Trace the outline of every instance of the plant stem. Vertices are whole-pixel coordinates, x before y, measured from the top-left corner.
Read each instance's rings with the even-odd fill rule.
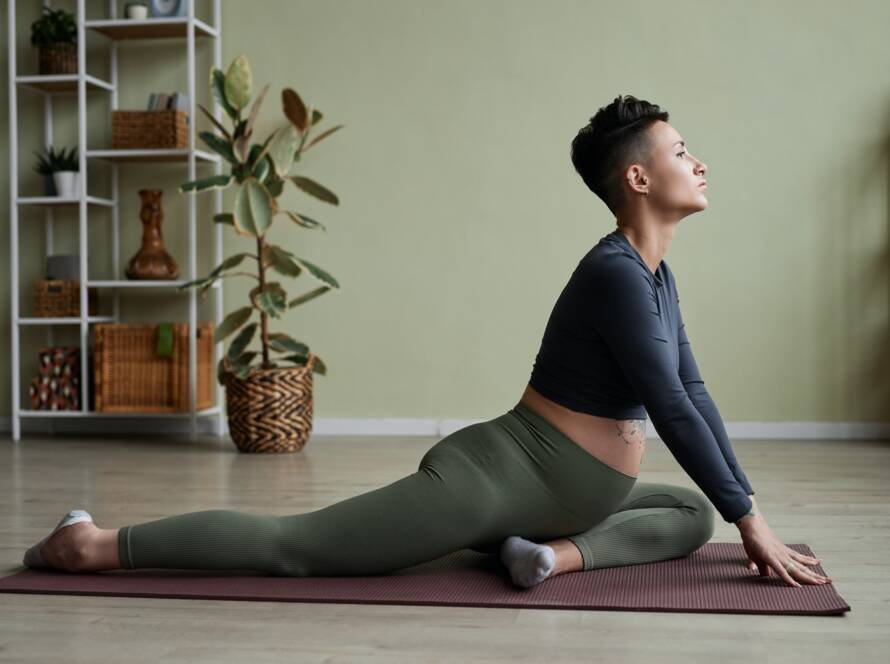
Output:
[[[268,338],[267,315],[262,309],[260,313],[261,319],[261,338],[263,362],[263,369],[269,368],[270,364],[268,346]],[[257,236],[257,257],[259,268],[259,284],[261,292],[265,289],[265,269],[263,263],[263,250],[265,242],[263,236]]]

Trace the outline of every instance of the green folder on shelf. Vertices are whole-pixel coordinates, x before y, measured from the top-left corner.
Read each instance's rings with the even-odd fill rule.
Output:
[[[158,323],[158,335],[156,351],[159,356],[165,356],[170,357],[173,353],[173,323]]]

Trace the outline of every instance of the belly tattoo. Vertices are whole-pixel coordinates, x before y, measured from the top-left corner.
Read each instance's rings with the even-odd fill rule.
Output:
[[[639,420],[624,420],[616,422],[617,436],[623,440],[628,445],[635,444],[642,450],[645,444],[645,419]]]

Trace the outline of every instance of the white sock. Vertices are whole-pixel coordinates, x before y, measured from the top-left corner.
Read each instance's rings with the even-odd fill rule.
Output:
[[[92,518],[90,514],[84,510],[75,509],[67,513],[49,535],[45,537],[37,544],[29,548],[26,552],[23,558],[23,564],[28,567],[52,567],[43,560],[40,554],[40,549],[45,542],[59,529],[76,523],[87,521],[92,522]]]
[[[500,560],[509,569],[512,580],[515,584],[525,587],[530,587],[539,583],[547,578],[555,567],[555,553],[551,547],[535,543],[516,536],[510,536],[502,543],[500,551]]]

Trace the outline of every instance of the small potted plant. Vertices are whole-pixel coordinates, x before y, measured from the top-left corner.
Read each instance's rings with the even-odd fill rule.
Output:
[[[269,241],[268,232],[275,217],[282,217],[306,230],[327,230],[322,224],[303,213],[282,208],[279,198],[289,182],[302,192],[327,203],[338,206],[340,200],[332,191],[308,177],[290,172],[303,153],[342,127],[338,124],[309,139],[314,126],[324,117],[321,112],[306,105],[293,88],[283,88],[281,98],[284,122],[263,141],[252,143],[253,127],[268,84],[258,93],[246,117],[242,116],[252,96],[252,72],[245,54],[234,59],[226,71],[210,68],[210,93],[231,121],[232,129],[225,128],[204,106],[198,106],[220,133],[201,131],[198,136],[230,165],[230,172],[181,184],[178,191],[196,193],[234,186],[237,190],[232,211],[214,215],[214,222],[230,225],[235,233],[255,245],[255,252],[241,252],[229,257],[205,277],[184,284],[179,288],[198,287],[202,294],[220,278],[243,275],[257,283],[249,292],[249,304],[235,310],[223,319],[214,334],[214,343],[234,334],[227,353],[218,361],[217,380],[225,386],[229,431],[240,452],[295,452],[301,449],[311,433],[313,397],[312,373],[326,374],[326,364],[304,344],[286,333],[269,331],[269,319],[280,319],[286,312],[340,286],[334,277],[317,265]],[[279,278],[300,278],[304,273],[322,284],[290,300]],[[257,267],[251,271],[234,271],[245,260]],[[256,338],[259,342],[259,350],[247,349]]]
[[[77,29],[74,15],[62,9],[54,10],[47,6],[43,6],[41,18],[33,22],[31,28],[31,44],[38,47],[39,55],[39,74],[77,74]]]
[[[67,151],[63,147],[58,153],[51,147],[45,149],[43,154],[33,151],[39,160],[34,167],[35,171],[44,176],[44,195],[73,198],[78,196],[80,184],[79,177],[79,160],[76,146]]]

